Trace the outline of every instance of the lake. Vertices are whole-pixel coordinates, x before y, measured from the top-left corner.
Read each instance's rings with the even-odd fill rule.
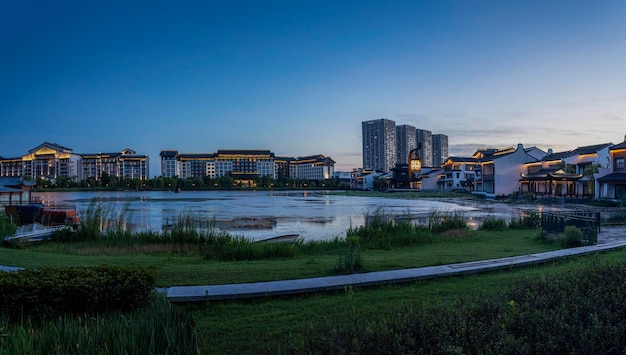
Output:
[[[91,203],[101,203],[105,211],[122,212],[130,218],[130,228],[135,231],[150,230],[159,232],[179,215],[191,215],[196,218],[214,221],[219,228],[234,235],[240,235],[256,240],[289,234],[299,234],[304,240],[319,240],[345,237],[348,228],[363,226],[368,216],[379,214],[407,217],[414,220],[425,219],[431,212],[447,213],[458,212],[467,215],[471,225],[485,215],[493,215],[506,218],[519,213],[519,207],[513,207],[503,204],[483,204],[463,200],[405,199],[338,195],[306,191],[183,191],[179,193],[168,191],[124,191],[120,192],[53,192],[33,193],[46,205],[56,206],[69,204],[75,206],[79,214],[84,214]]]

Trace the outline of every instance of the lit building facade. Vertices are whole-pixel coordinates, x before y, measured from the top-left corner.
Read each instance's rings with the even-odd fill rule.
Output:
[[[216,178],[216,173],[215,154],[206,154],[202,153],[198,154],[180,154],[173,158],[169,156],[163,156],[163,152],[161,151],[162,169],[164,165],[162,160],[166,160],[165,166],[169,167],[172,161],[176,164],[174,171],[179,171],[179,177],[184,179],[193,178],[200,178],[206,176],[212,178]],[[171,177],[164,175],[168,172],[162,170],[162,176]]]
[[[433,157],[432,166],[435,167],[441,167],[445,160],[448,156],[448,136],[443,134],[433,134],[432,137],[433,152],[432,157]]]
[[[161,168],[162,176],[170,178],[177,177],[181,175],[180,170],[178,151],[172,150],[164,150],[160,152],[161,162]]]
[[[395,167],[397,155],[396,134],[396,126],[394,121],[386,119],[378,119],[376,120],[366,121],[362,122],[362,141],[363,163],[363,168],[370,170],[380,170],[388,172]]]
[[[409,156],[410,152],[417,147],[416,138],[416,128],[412,126],[408,125],[397,125],[396,128],[396,144],[397,152],[396,161],[397,163],[408,164]]]
[[[113,177],[145,180],[149,180],[149,159],[147,155],[138,155],[133,149],[127,148],[120,152],[110,153],[81,154],[80,167],[80,172],[81,180],[89,178],[94,178],[98,181],[104,174]]]
[[[270,150],[219,150],[215,153],[205,154],[182,154],[177,151],[161,151],[161,175],[165,177],[179,176],[184,179],[202,177],[219,178],[225,176],[231,176],[239,181],[248,181],[256,178],[267,177],[277,179],[279,175],[291,178],[314,180],[320,180],[331,179],[334,173],[334,162],[331,158],[320,155],[296,158],[290,157],[276,157]],[[178,171],[180,175],[171,175]]]
[[[120,178],[129,178],[147,180],[149,172],[149,160],[147,155],[137,155],[135,151],[128,148],[118,153],[75,154],[72,149],[53,143],[46,142],[31,150],[20,158],[0,159],[0,177],[22,177],[36,179],[40,178],[52,180],[62,176],[76,181],[80,181],[92,177],[99,180],[103,174]]]
[[[29,153],[19,158],[0,159],[0,176],[5,177],[22,177],[36,179],[40,178],[49,179],[55,179],[60,176],[70,178],[76,180],[80,179],[79,171],[80,155],[74,153],[72,149],[53,143],[46,142],[28,151]]]
[[[418,149],[418,153],[422,160],[422,166],[427,167],[433,167],[433,147],[432,132],[428,130],[416,129],[416,141],[420,148]]]
[[[290,177],[297,179],[314,180],[319,181],[331,179],[334,174],[334,166],[335,162],[331,158],[320,155],[313,155],[315,156],[299,157],[291,161],[289,166],[290,170]]]

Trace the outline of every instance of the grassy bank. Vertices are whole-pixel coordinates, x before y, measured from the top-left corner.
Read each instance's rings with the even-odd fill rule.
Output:
[[[224,262],[204,259],[197,254],[164,254],[160,251],[154,254],[146,251],[137,252],[133,248],[120,250],[116,247],[107,248],[101,247],[97,248],[91,243],[62,244],[48,243],[20,249],[0,248],[0,260],[7,265],[32,268],[48,265],[63,266],[95,266],[103,264],[116,265],[136,264],[156,268],[158,286],[214,284],[249,282],[324,276],[332,274],[343,249],[326,252],[275,259]],[[361,250],[361,258],[366,271],[375,271],[426,266],[470,261],[527,254],[558,249],[557,244],[541,243],[534,240],[539,231],[535,230],[513,230],[499,232],[477,231],[465,231],[459,236],[443,236],[431,243],[399,248]]]
[[[624,265],[626,250],[591,256],[570,258],[537,266],[458,277],[427,280],[401,285],[356,289],[298,297],[210,303],[186,306],[185,310],[193,314],[198,326],[198,337],[202,351],[208,353],[401,353],[417,349],[420,343],[439,342],[423,352],[462,353],[489,353],[488,342],[480,337],[488,338],[488,331],[497,330],[491,342],[501,344],[493,352],[520,349],[519,353],[532,353],[533,349],[503,347],[507,344],[518,345],[525,339],[524,327],[543,325],[544,338],[534,333],[537,339],[558,339],[568,324],[560,323],[553,316],[563,311],[569,312],[568,318],[581,316],[580,312],[594,312],[595,293],[592,284],[617,282],[623,284],[622,273],[604,272],[601,280],[592,277],[602,265]],[[588,323],[572,323],[572,331],[579,329],[585,337],[595,334],[614,334],[616,324],[609,324],[609,319],[600,317],[594,327],[590,322],[587,329],[574,328]],[[567,348],[561,343],[553,343],[558,347],[546,352],[547,347],[534,349],[543,353],[561,353],[576,350],[575,346],[590,344],[589,339],[581,339],[585,344],[572,343],[572,347]],[[521,297],[525,290],[542,302],[554,302],[554,312]],[[500,328],[513,304],[526,307],[510,315],[510,336]],[[620,297],[603,315],[612,312],[622,314],[626,311]],[[456,332],[472,341],[483,341],[472,348],[450,335]],[[589,288],[571,292],[579,282],[587,282]],[[415,333],[416,327],[425,327],[432,332]],[[547,295],[541,299],[538,286],[547,290]],[[606,292],[610,296],[612,291],[598,288],[598,292]],[[533,314],[535,318],[531,324],[527,317]],[[587,307],[570,307],[578,303]],[[551,333],[550,327],[560,330]],[[420,334],[431,338],[420,338]]]
[[[525,339],[517,333],[509,339],[501,326],[515,325],[516,329],[554,322],[545,309],[546,318],[536,317],[531,324],[508,313],[517,304],[532,305],[522,297],[509,304],[516,291],[537,288],[527,280],[548,280],[548,284],[560,285],[560,290],[553,290],[555,299],[567,300],[572,280],[581,280],[570,275],[591,276],[600,263],[617,264],[626,259],[626,252],[620,251],[591,257],[572,258],[539,266],[460,277],[420,281],[408,284],[368,288],[350,288],[340,291],[293,297],[207,303],[175,307],[194,318],[195,334],[201,353],[407,353],[423,341],[422,334],[439,341],[423,352],[489,352],[489,348],[471,348],[454,337],[454,324],[458,326],[471,342],[480,341],[480,337],[472,337],[476,330],[484,329],[499,340],[495,352],[520,343]],[[34,268],[48,265],[61,266],[81,266],[138,264],[155,268],[158,286],[234,283],[324,276],[336,273],[338,261],[344,259],[347,251],[356,245],[363,272],[472,261],[548,251],[560,248],[559,244],[538,238],[539,229],[505,229],[497,220],[493,224],[498,230],[468,230],[456,215],[432,220],[427,229],[381,220],[368,226],[348,231],[348,241],[331,241],[326,244],[296,244],[299,251],[288,256],[229,261],[207,258],[201,249],[209,245],[203,237],[167,238],[163,236],[136,237],[116,228],[108,235],[89,228],[91,236],[82,240],[74,239],[19,248],[0,248],[0,258],[3,264]],[[124,324],[101,327],[103,337],[114,337],[109,328],[124,329]],[[65,323],[58,323],[43,332],[59,333]],[[572,302],[588,304],[582,290]],[[62,340],[53,337],[40,340],[49,345]],[[251,244],[235,245],[245,254]],[[97,324],[91,324],[85,331],[90,334]],[[26,327],[25,334],[40,330]],[[606,278],[622,273],[608,272]],[[507,315],[511,321],[499,321]],[[227,237],[219,243],[233,241]],[[89,338],[84,344],[94,344]],[[601,330],[605,323],[597,323]],[[616,331],[610,327],[609,335]]]

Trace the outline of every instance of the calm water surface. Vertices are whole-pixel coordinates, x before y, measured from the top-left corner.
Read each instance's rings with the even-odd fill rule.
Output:
[[[78,213],[83,213],[93,201],[102,204],[105,210],[118,212],[125,211],[131,217],[131,229],[161,231],[164,225],[170,224],[178,216],[190,214],[201,219],[215,220],[220,228],[236,235],[242,235],[255,240],[290,234],[298,234],[305,239],[330,239],[334,237],[345,237],[346,231],[351,227],[358,227],[365,224],[366,216],[371,216],[382,211],[386,215],[404,216],[418,219],[427,217],[430,212],[460,212],[470,216],[470,220],[485,215],[511,214],[505,207],[482,206],[460,200],[456,203],[425,199],[413,200],[389,198],[330,195],[319,192],[288,191],[185,191],[178,193],[166,191],[150,191],[148,192],[48,192],[35,194],[47,205],[59,205],[70,204],[76,206]]]

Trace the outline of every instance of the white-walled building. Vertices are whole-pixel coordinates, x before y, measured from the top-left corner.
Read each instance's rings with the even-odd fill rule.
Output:
[[[520,191],[520,180],[521,174],[525,172],[526,164],[539,161],[534,155],[537,153],[536,148],[529,148],[533,155],[529,154],[522,144],[518,144],[517,148],[493,149],[479,149],[473,156],[480,161],[480,168],[475,171],[475,189],[473,193],[485,196],[491,198],[498,196],[505,196]]]

